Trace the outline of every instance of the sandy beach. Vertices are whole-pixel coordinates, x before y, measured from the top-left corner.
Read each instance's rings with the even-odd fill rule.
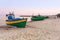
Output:
[[[60,19],[45,19],[47,20],[39,21],[28,22],[26,28],[0,28],[0,40],[60,40]]]

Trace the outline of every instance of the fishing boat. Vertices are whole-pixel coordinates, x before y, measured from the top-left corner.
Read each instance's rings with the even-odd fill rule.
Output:
[[[38,21],[46,19],[45,18],[45,16],[41,16],[39,15],[37,16],[32,16],[31,20],[34,21]]]
[[[6,24],[12,26],[16,26],[18,28],[25,28],[26,26],[27,18],[15,18],[15,15],[12,13],[10,13],[6,15],[8,19],[7,21],[6,19]]]

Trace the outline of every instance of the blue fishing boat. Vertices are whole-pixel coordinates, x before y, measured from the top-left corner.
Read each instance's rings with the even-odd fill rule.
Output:
[[[10,13],[6,15],[8,19],[7,21],[6,19],[6,24],[8,25],[15,26],[19,28],[25,28],[26,27],[27,19],[28,18],[15,18],[15,15],[12,13]]]

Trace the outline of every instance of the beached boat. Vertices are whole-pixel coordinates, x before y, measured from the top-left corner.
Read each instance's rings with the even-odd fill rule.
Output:
[[[31,20],[34,21],[44,20],[45,18],[45,16],[32,16]]]
[[[6,15],[8,18],[8,20],[6,20],[6,24],[11,26],[15,26],[19,28],[25,28],[26,26],[27,18],[15,18],[13,14],[10,14]]]

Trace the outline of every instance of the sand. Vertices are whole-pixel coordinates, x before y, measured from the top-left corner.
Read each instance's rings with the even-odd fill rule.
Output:
[[[13,28],[15,27],[11,28],[0,28],[0,40],[60,40],[60,19],[47,19],[43,21],[40,21],[28,22],[26,28]]]

